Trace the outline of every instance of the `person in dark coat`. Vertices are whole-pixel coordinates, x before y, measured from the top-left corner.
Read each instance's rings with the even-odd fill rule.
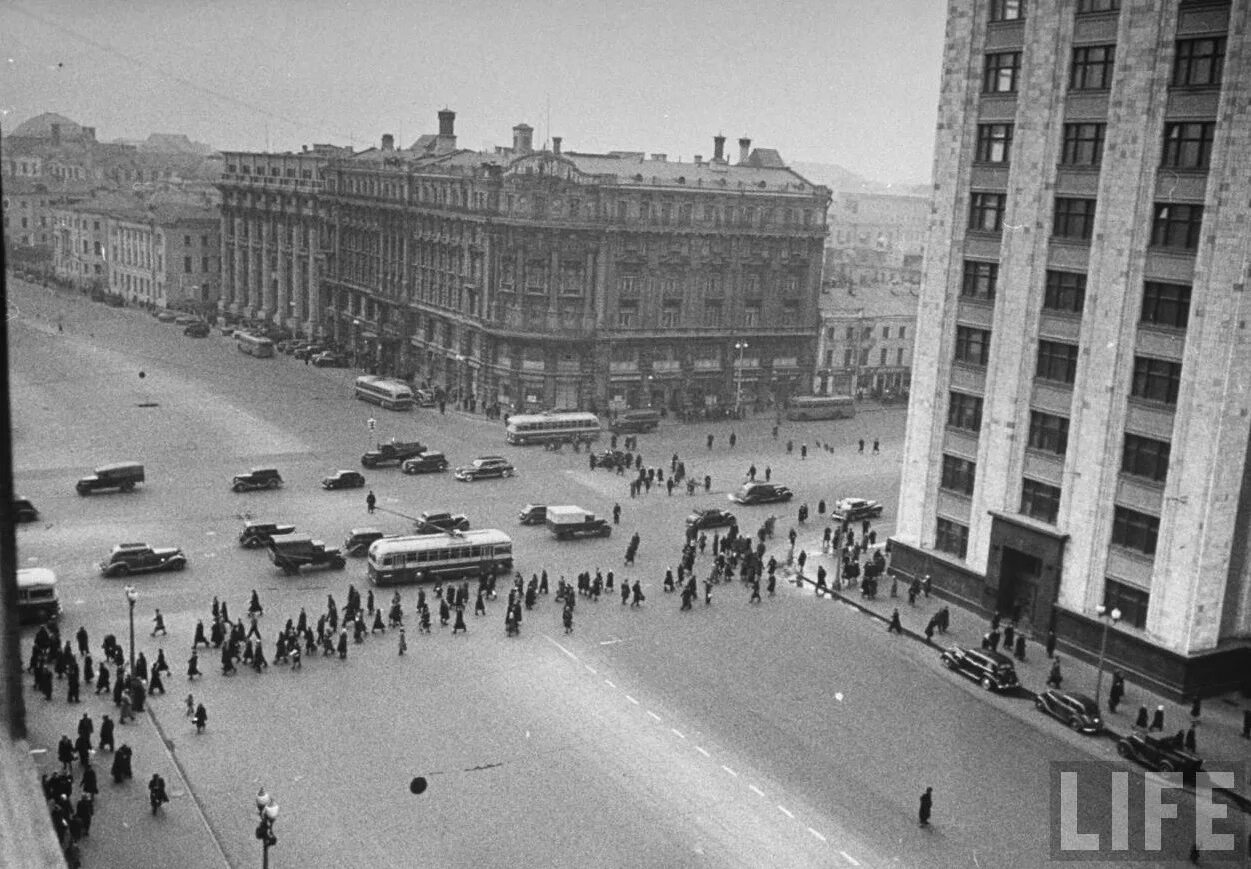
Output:
[[[203,703],[197,704],[194,720],[197,734],[201,733],[205,730],[208,716],[206,708]]]
[[[1185,733],[1184,740],[1184,744],[1186,749],[1191,752],[1196,752],[1196,733],[1195,726],[1192,724]]]
[[[159,669],[153,669],[149,683],[148,693],[153,695],[157,693],[164,694],[165,690],[161,677]]]
[[[1048,659],[1054,657],[1057,641],[1057,639],[1054,631],[1049,631],[1046,638],[1045,648]]]
[[[195,634],[193,642],[193,649],[197,649],[202,644],[206,647],[210,647],[210,643],[206,635],[203,621],[199,620],[196,625]]]
[[[467,626],[464,617],[464,608],[461,606],[457,606],[455,612],[455,621],[453,629],[453,635],[459,632],[463,632],[467,633]]]
[[[1148,710],[1145,704],[1140,706],[1135,723],[1135,728],[1146,730],[1149,725],[1149,717]]]
[[[94,814],[94,795],[98,790],[94,792],[87,792],[84,786],[84,793],[77,802],[75,815],[81,825],[82,835],[89,838],[91,824]],[[91,771],[93,780],[94,783],[94,771]]]
[[[888,632],[892,632],[902,634],[902,627],[898,609],[895,609],[892,614],[888,628]]]
[[[1153,715],[1151,724],[1149,730],[1154,731],[1163,732],[1164,728],[1164,709],[1163,705],[1158,705]]]
[[[114,754],[111,772],[115,783],[120,783],[125,779],[133,779],[132,762],[132,749],[126,744],[122,744]]]
[[[92,749],[90,736],[81,733],[75,741],[74,746],[80,765],[84,767],[89,766]]]
[[[932,787],[927,787],[925,791],[920,797],[919,814],[919,820],[921,827],[929,826],[932,809]]]
[[[99,750],[102,751],[114,751],[114,722],[108,714],[105,714],[100,725],[99,742]]]
[[[1053,661],[1049,677],[1046,682],[1046,686],[1059,689],[1062,684],[1062,677],[1060,667],[1060,658]]]
[[[187,678],[191,680],[198,676],[203,676],[202,672],[198,669],[198,656],[193,646],[193,650],[187,664]]]
[[[1197,695],[1193,700],[1193,701],[1190,713],[1192,720],[1198,720],[1201,714],[1201,698]]]
[[[346,629],[341,629],[338,642],[338,650],[340,660],[345,660],[348,652],[348,641]]]
[[[1108,704],[1109,711],[1115,713],[1124,695],[1124,679],[1123,675],[1120,671],[1116,671],[1113,676],[1112,683],[1109,691]]]
[[[58,744],[58,759],[65,771],[69,771],[72,767],[75,752],[73,743],[68,735],[62,735]]]

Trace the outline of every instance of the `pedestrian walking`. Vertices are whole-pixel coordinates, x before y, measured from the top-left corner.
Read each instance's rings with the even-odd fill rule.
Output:
[[[1196,751],[1196,731],[1195,726],[1193,723],[1185,733],[1184,744],[1187,751],[1194,752]]]
[[[208,715],[206,708],[203,703],[197,705],[194,718],[196,733],[199,734],[203,733],[206,727]]]
[[[372,515],[375,511],[376,503],[377,499],[371,488],[366,497],[367,512]]]
[[[1017,660],[1023,662],[1026,660],[1026,638],[1024,634],[1017,634],[1014,650],[1014,655]]]
[[[1164,728],[1164,705],[1158,705],[1153,715],[1149,731],[1163,732]]]
[[[461,606],[457,606],[455,613],[455,620],[453,628],[453,636],[459,632],[465,632],[467,635],[467,625],[463,616],[464,608]]]
[[[801,460],[806,460],[807,455],[808,451],[808,447],[806,443],[802,443],[801,446]]]
[[[89,654],[89,636],[84,626],[80,626],[76,634],[76,637],[79,650],[79,654],[84,656]]]
[[[858,440],[859,453],[863,454],[864,452],[865,442],[863,438]]]
[[[893,632],[902,635],[903,632],[898,609],[896,607],[893,611],[888,628],[888,633]]]
[[[1048,632],[1046,639],[1045,646],[1046,653],[1048,658],[1054,657],[1057,641],[1054,629]]]
[[[925,791],[920,797],[919,814],[919,818],[920,826],[925,827],[929,826],[932,812],[932,805],[933,801],[932,794],[932,787],[927,787]]]
[[[619,503],[614,503],[612,510],[613,520],[614,524],[619,524],[620,522],[621,508]]]
[[[1124,679],[1123,675],[1120,671],[1116,671],[1113,676],[1112,683],[1109,691],[1108,704],[1109,711],[1115,713],[1124,693]]]
[[[714,441],[714,435],[710,433],[707,436],[706,441],[708,450],[712,449]]]
[[[706,493],[709,493],[711,488],[711,476],[706,474],[704,477],[704,489]]]
[[[101,722],[99,738],[99,750],[103,752],[104,750],[114,751],[114,722],[108,714],[104,714]]]
[[[1046,686],[1059,689],[1062,684],[1062,678],[1060,666],[1060,658],[1055,658],[1052,664],[1049,676],[1046,682]]]
[[[1199,696],[1195,696],[1191,708],[1190,715],[1193,721],[1197,721],[1201,714],[1201,699]]]
[[[1135,726],[1136,729],[1145,730],[1149,727],[1149,715],[1147,707],[1144,703],[1143,705],[1141,705],[1136,717]]]
[[[404,628],[400,628],[398,644],[398,655],[403,656],[407,649],[407,644],[405,630]],[[481,600],[481,596],[479,596],[479,601]]]
[[[167,634],[163,616],[159,608],[156,608],[153,620],[154,624],[154,628],[150,635],[154,637],[159,633],[163,636]]]
[[[573,608],[567,605],[563,608],[562,619],[565,634],[570,634],[573,630]]]
[[[729,446],[732,450],[735,447],[737,439],[736,432],[732,431],[729,436]]]
[[[879,454],[880,451],[879,446],[880,448],[879,439],[875,438],[872,445],[872,453],[875,455]]]

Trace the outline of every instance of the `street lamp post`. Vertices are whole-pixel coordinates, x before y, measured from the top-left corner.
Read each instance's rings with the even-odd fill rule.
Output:
[[[458,384],[458,400],[462,409],[467,409],[467,391],[466,387],[467,377],[467,363],[468,357],[462,354],[458,354],[454,357],[459,369]]]
[[[262,842],[262,869],[268,869],[268,849],[277,844],[277,838],[273,831],[274,825],[279,812],[279,807],[262,786],[255,798],[259,821],[255,834],[256,838]]]
[[[135,666],[135,639],[134,616],[135,606],[138,596],[137,590],[131,585],[127,585],[124,589],[129,608],[129,653],[130,671],[133,675]]]
[[[736,388],[735,417],[741,416],[742,394],[742,385],[743,353],[750,345],[744,341],[740,341],[735,343],[734,347],[738,352],[736,371]]]
[[[1107,639],[1110,625],[1118,622],[1123,615],[1118,608],[1113,608],[1109,611],[1104,605],[1096,606],[1096,612],[1103,623],[1103,627],[1098,664],[1095,698],[1096,707],[1098,707],[1100,700]]]

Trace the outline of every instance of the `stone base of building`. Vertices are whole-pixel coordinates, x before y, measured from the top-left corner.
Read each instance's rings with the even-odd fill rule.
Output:
[[[1191,655],[1182,655],[1160,647],[1135,634],[1108,628],[1105,657],[1105,670],[1120,669],[1129,680],[1179,703],[1195,696],[1209,696],[1236,690],[1251,694],[1251,643],[1235,642],[1217,649]],[[939,553],[919,548],[891,539],[890,572],[905,581],[930,575],[933,595],[982,616],[988,623],[998,606],[998,591],[985,575],[971,570]],[[1095,617],[1076,613],[1056,603],[1052,609],[1058,648],[1064,653],[1091,664],[1097,664],[1105,625]],[[1047,625],[1026,625],[1027,634],[1040,643],[1045,641]]]

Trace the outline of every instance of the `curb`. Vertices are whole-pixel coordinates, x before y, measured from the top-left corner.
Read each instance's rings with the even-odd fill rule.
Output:
[[[824,595],[850,606],[884,624],[890,623],[888,618],[848,597],[839,591],[827,588]],[[1251,814],[1251,797],[1235,790],[1223,788],[1213,788],[1214,792],[1230,799],[1246,814]],[[901,636],[905,636],[932,648],[939,648],[922,635],[904,626]],[[1096,736],[1117,743],[1123,738],[1122,734],[1105,727]],[[805,584],[815,587],[815,582],[807,577],[799,574],[794,574],[787,579],[801,587]],[[1022,686],[1018,690],[1018,695],[1032,702],[1038,694]]]

